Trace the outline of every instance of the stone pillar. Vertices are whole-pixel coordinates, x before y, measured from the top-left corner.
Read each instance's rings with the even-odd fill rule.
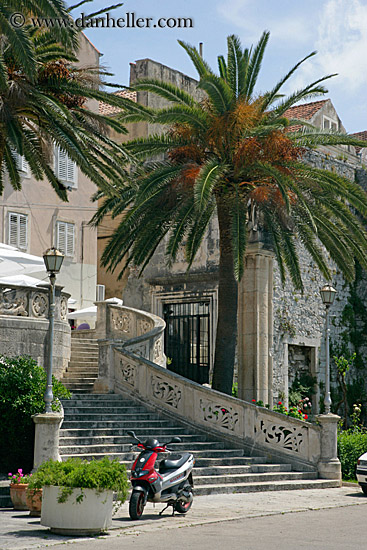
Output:
[[[59,430],[64,417],[63,412],[54,412],[50,413],[43,413],[32,416],[35,426],[34,460],[33,468],[35,470],[44,462],[50,459],[54,460],[61,461],[59,453]]]
[[[244,275],[239,285],[238,350],[238,380],[239,398],[248,401],[255,399],[272,405],[272,399],[273,369],[271,351],[273,340],[273,261],[274,255],[271,251],[264,249],[262,243],[255,243],[248,246],[246,254]]]
[[[98,393],[105,394],[114,392],[114,355],[112,345],[113,342],[110,340],[106,340],[98,339],[99,352],[99,356],[98,360],[99,364],[99,372],[97,380],[94,382],[93,393]]]
[[[320,478],[325,479],[337,479],[341,483],[342,478],[341,473],[341,464],[337,455],[337,427],[340,417],[330,413],[328,414],[315,416],[322,429],[321,438],[321,457],[318,466],[318,470]]]

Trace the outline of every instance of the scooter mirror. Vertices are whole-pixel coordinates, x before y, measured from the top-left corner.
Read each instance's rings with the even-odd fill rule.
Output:
[[[179,437],[173,437],[170,443],[179,443],[181,442],[181,438]]]
[[[134,438],[134,439],[138,439],[137,438],[135,434],[134,431],[127,431],[127,435],[128,435]]]

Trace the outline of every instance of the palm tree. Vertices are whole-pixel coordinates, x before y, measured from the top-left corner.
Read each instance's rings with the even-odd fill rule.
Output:
[[[119,133],[127,133],[122,124],[92,111],[88,108],[87,101],[93,99],[114,105],[120,105],[119,96],[99,90],[101,85],[110,85],[103,79],[110,74],[96,67],[80,69],[77,65],[78,31],[72,27],[47,29],[34,27],[28,24],[17,30],[4,18],[13,12],[16,6],[14,0],[8,0],[0,9],[0,30],[2,34],[2,54],[0,58],[0,194],[3,188],[3,179],[5,171],[14,189],[19,189],[21,184],[18,169],[18,155],[23,156],[28,163],[32,175],[38,180],[45,178],[49,181],[60,198],[67,201],[67,192],[52,168],[51,148],[55,145],[62,149],[91,180],[103,189],[125,176],[122,160],[129,158],[123,149],[108,137],[110,127]],[[23,0],[17,10],[27,17],[33,16],[70,18],[69,11],[82,3],[67,9],[63,0]],[[105,8],[97,13],[88,15],[86,19],[104,12],[110,8]]]
[[[124,259],[126,269],[132,262],[143,271],[159,244],[167,236],[166,253],[168,262],[173,262],[180,246],[184,245],[189,269],[203,239],[210,220],[217,215],[219,224],[219,278],[218,319],[213,380],[213,388],[231,394],[236,343],[238,282],[243,274],[248,231],[256,224],[266,231],[277,260],[283,282],[288,271],[296,289],[303,289],[297,246],[299,240],[311,255],[324,277],[331,278],[325,249],[339,267],[347,280],[353,280],[356,257],[363,267],[367,267],[367,235],[358,216],[367,216],[367,195],[355,184],[335,174],[306,165],[302,160],[305,147],[341,144],[367,145],[341,133],[332,133],[305,126],[303,121],[286,119],[285,112],[298,101],[308,99],[327,92],[321,83],[333,75],[322,78],[287,97],[280,95],[282,86],[305,60],[312,56],[314,52],[298,63],[267,94],[255,94],[255,86],[269,35],[266,31],[255,48],[243,50],[237,36],[228,36],[228,57],[219,56],[219,77],[213,72],[195,48],[180,42],[191,58],[199,74],[198,88],[204,92],[202,101],[197,101],[189,94],[168,83],[155,80],[143,80],[134,85],[132,89],[152,92],[172,102],[168,108],[155,110],[125,101],[125,110],[121,117],[122,122],[146,121],[168,126],[168,132],[128,142],[125,149],[139,159],[134,168],[113,192],[99,194],[105,198],[92,223],[99,224],[106,212],[115,217],[123,213],[122,220],[106,247],[101,261],[112,270]],[[302,131],[290,132],[295,125],[302,125]]]
[[[4,59],[7,69],[7,78],[4,86],[0,86],[0,167],[5,168],[10,182],[15,189],[20,189],[20,177],[17,167],[17,155],[22,155],[28,163],[33,176],[38,180],[47,178],[61,199],[67,200],[67,192],[58,179],[52,167],[50,148],[53,144],[61,148],[93,182],[103,188],[119,180],[125,174],[121,157],[125,160],[127,156],[123,149],[108,137],[109,127],[120,133],[127,132],[121,123],[95,113],[88,109],[86,103],[89,98],[119,106],[119,96],[98,90],[102,79],[106,73],[95,67],[81,69],[76,66],[77,58],[70,49],[55,42],[53,32],[33,29],[28,32],[32,42],[37,71],[32,80],[13,56],[13,51],[10,47],[4,51]],[[0,193],[2,189],[4,170],[0,172]]]
[[[69,18],[69,12],[63,0],[6,0],[0,4],[0,35],[1,37],[0,46],[2,54],[0,57],[0,82],[2,87],[6,85],[7,77],[6,79],[7,68],[3,58],[4,51],[11,49],[13,57],[17,64],[22,66],[24,72],[30,80],[35,79],[37,71],[35,55],[33,44],[29,35],[29,26],[25,24],[30,16],[41,17],[51,17],[59,19],[65,19]],[[55,26],[53,30],[54,38],[59,40],[65,45],[69,47],[77,47],[77,34],[76,29],[69,27],[61,27]],[[14,20],[14,13],[16,17]]]

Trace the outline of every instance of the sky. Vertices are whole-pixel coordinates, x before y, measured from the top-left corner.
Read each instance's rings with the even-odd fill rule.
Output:
[[[176,69],[192,77],[197,77],[196,71],[186,53],[176,40],[182,40],[198,47],[199,42],[203,42],[204,56],[214,70],[217,66],[217,55],[226,54],[226,39],[229,34],[237,34],[244,48],[256,44],[264,30],[270,30],[270,39],[265,55],[257,88],[258,93],[268,90],[300,60],[312,51],[317,50],[318,54],[303,64],[284,89],[284,93],[289,93],[325,75],[339,73],[325,84],[329,91],[327,97],[331,99],[348,133],[367,130],[367,0],[168,0],[125,0],[124,5],[109,13],[114,19],[125,18],[127,13],[135,13],[135,18],[153,18],[149,25],[157,24],[158,18],[193,18],[193,28],[97,28],[85,30],[85,34],[102,54],[101,63],[116,75],[109,80],[118,84],[129,85],[129,64],[139,59],[149,58]],[[113,0],[96,0],[72,11],[74,18],[112,4]]]

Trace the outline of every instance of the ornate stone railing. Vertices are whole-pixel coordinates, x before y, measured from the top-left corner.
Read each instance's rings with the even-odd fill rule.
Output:
[[[99,377],[95,385],[96,391],[113,391],[115,374],[113,366],[113,348],[117,347],[161,366],[166,366],[163,343],[165,324],[162,319],[149,313],[108,302],[97,302],[97,313],[96,334],[99,344]]]
[[[45,287],[23,287],[5,284],[0,284],[0,316],[4,315],[16,317],[26,317],[38,319],[48,319],[49,315],[49,289],[47,284]],[[61,293],[60,288],[56,288],[55,307],[55,320],[66,321],[66,317],[68,310],[67,301],[70,294]]]
[[[340,464],[336,455],[336,430],[338,417],[332,415],[320,416],[318,425],[298,420],[215,391],[184,378],[160,366],[155,359],[156,342],[160,342],[159,349],[163,350],[163,338],[164,322],[155,316],[128,308],[105,305],[105,320],[109,330],[124,336],[119,340],[105,338],[99,341],[100,347],[100,377],[95,386],[95,390],[129,394],[163,412],[201,429],[222,437],[245,449],[247,453],[257,455],[263,453],[271,459],[291,463],[298,468],[306,470],[318,470],[321,477],[340,480]],[[136,336],[137,331],[146,329],[145,335]],[[164,365],[163,352],[159,356]]]

